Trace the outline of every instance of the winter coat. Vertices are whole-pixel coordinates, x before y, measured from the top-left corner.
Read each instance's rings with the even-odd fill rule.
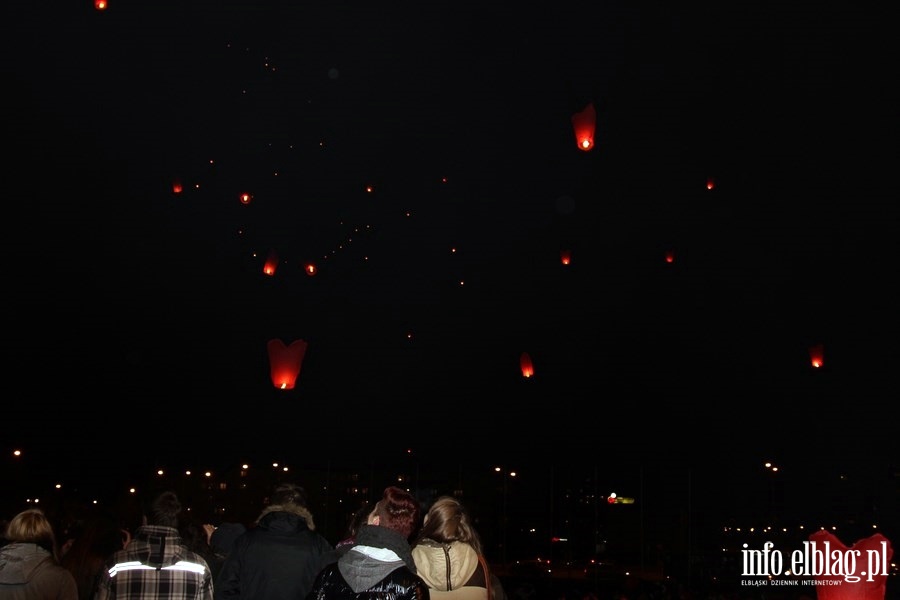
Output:
[[[101,573],[94,600],[211,600],[213,596],[213,582],[209,566],[203,557],[185,546],[176,528],[153,525],[140,526],[127,547],[112,554]]]
[[[37,544],[22,542],[12,542],[0,548],[0,599],[7,600],[78,600],[78,589],[73,575],[66,569],[60,566],[50,552]]]
[[[338,563],[332,563],[319,574],[312,592],[307,596],[305,600],[379,600],[385,598],[391,598],[397,600],[430,600],[429,591],[423,580],[417,576],[405,566],[397,567],[390,571],[370,587],[355,591],[343,576]],[[365,564],[361,560],[358,566],[362,570],[370,570],[381,565]],[[358,552],[350,551],[347,556],[351,557]]]
[[[467,600],[486,600],[487,594],[484,571],[481,567],[476,551],[467,543],[455,541],[445,545],[429,539],[425,539],[416,544],[411,551],[417,567],[417,572],[430,588],[432,600],[442,599]]]
[[[256,525],[235,539],[215,581],[215,600],[302,600],[310,590],[316,576],[325,565],[335,560],[333,546],[320,534],[315,531],[312,517],[307,509],[294,505],[271,505],[264,510]]]
[[[352,546],[344,546],[340,557],[321,571],[315,581],[312,591],[305,600],[379,600],[385,598],[396,600],[430,600],[429,590],[424,581],[417,575],[407,540],[394,531],[382,526],[362,525]]]

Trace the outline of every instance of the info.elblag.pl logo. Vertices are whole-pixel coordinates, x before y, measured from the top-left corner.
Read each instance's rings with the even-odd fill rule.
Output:
[[[801,548],[791,552],[789,565],[782,551],[774,549],[774,543],[766,542],[761,550],[748,549],[748,544],[743,544],[742,557],[742,577],[768,577],[763,580],[742,581],[742,585],[840,585],[844,582],[851,583],[862,581],[871,582],[889,575],[891,551],[888,541],[882,541],[873,547],[864,550],[852,548],[843,549],[832,548],[830,542],[804,541]],[[806,577],[810,579],[793,579],[779,580],[771,579],[780,576]]]

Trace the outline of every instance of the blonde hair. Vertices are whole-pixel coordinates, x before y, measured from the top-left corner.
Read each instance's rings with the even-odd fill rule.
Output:
[[[31,543],[37,544],[51,553],[54,559],[58,559],[55,535],[52,524],[41,509],[34,508],[24,510],[14,516],[7,525],[5,535],[6,539],[10,542]]]
[[[483,554],[483,549],[481,541],[467,510],[457,498],[450,496],[441,496],[433,503],[425,516],[424,523],[419,535],[419,539],[429,539],[446,544],[456,541],[467,543],[479,554]]]

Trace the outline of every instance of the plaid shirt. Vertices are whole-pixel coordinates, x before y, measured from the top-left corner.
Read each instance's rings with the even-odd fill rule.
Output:
[[[213,583],[209,567],[205,559],[185,546],[177,530],[169,527],[144,525],[138,529],[134,538],[125,549],[116,552],[107,560],[94,595],[94,600],[213,600]]]

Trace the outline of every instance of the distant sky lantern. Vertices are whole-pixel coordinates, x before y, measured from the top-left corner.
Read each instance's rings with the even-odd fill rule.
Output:
[[[252,195],[246,192],[241,194],[239,198],[241,203],[246,205],[250,203],[252,200]]]
[[[666,249],[664,256],[665,262],[670,264],[674,263],[675,257],[675,253],[673,249],[668,249],[667,251]]]
[[[101,11],[106,9],[108,5],[106,0],[94,0],[94,8]]]
[[[318,270],[316,265],[313,263],[307,263],[304,268],[305,273],[309,276],[313,276],[317,274]]]
[[[583,151],[589,151],[593,148],[596,122],[596,112],[593,103],[589,103],[582,111],[574,114],[571,119],[578,148]]]
[[[715,188],[715,183],[714,178],[711,177],[707,178],[706,186],[707,190],[711,190]]]
[[[530,356],[528,352],[523,352],[520,357],[520,365],[522,376],[526,378],[531,378],[534,374],[534,370],[532,361]]]
[[[275,338],[266,342],[270,365],[270,375],[273,385],[277,388],[285,390],[293,389],[299,376],[302,364],[308,344],[304,340],[299,339],[286,346],[281,339]]]
[[[271,276],[275,274],[277,267],[278,261],[278,257],[276,252],[273,248],[269,253],[267,258],[264,264],[263,270],[264,274]]]
[[[822,343],[813,345],[809,349],[810,363],[813,368],[821,368],[824,364],[824,347]]]
[[[560,250],[560,260],[563,265],[569,265],[571,261],[571,251],[567,249]]]
[[[175,180],[173,183],[172,190],[173,188],[173,193],[178,194],[182,193],[183,189],[183,186],[180,180]]]

